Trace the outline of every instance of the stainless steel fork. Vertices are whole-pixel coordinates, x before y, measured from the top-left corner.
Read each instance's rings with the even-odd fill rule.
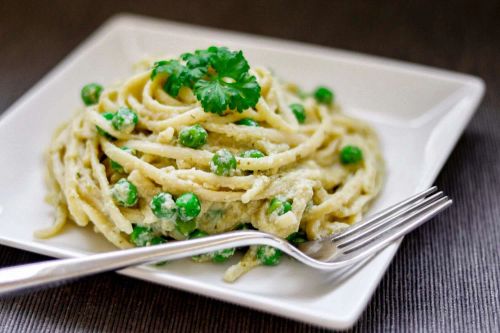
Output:
[[[301,262],[316,269],[331,271],[347,267],[378,252],[392,242],[411,231],[451,205],[452,200],[437,191],[436,187],[432,187],[353,225],[342,232],[320,240],[306,242],[297,247],[274,235],[256,231],[236,231],[192,240],[172,242],[160,245],[116,251],[68,259],[61,259],[0,269],[0,296],[7,294],[60,283],[67,280],[121,268],[164,260],[173,260],[227,248],[254,245],[268,245],[279,249]]]

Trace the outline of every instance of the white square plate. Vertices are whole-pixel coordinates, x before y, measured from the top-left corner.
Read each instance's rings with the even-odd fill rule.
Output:
[[[333,87],[345,112],[369,121],[379,133],[386,162],[386,186],[371,211],[382,208],[431,185],[482,97],[485,84],[478,78],[422,66],[310,45],[175,23],[128,15],[119,15],[110,20],[55,68],[9,109],[0,120],[0,222],[1,228],[0,243],[27,250],[57,257],[75,256],[112,249],[103,238],[86,229],[68,227],[64,233],[52,239],[41,241],[32,236],[34,230],[49,225],[53,219],[51,207],[44,203],[45,187],[43,181],[44,164],[41,156],[56,126],[69,117],[80,104],[79,91],[84,84],[92,81],[109,84],[130,74],[132,64],[148,54],[178,54],[211,45],[224,45],[234,49],[242,49],[251,63],[268,66],[283,78],[297,83],[310,90],[321,83]],[[314,324],[339,329],[353,325],[365,307],[400,244],[396,242],[380,253],[343,281],[336,275],[318,272],[286,259],[278,268],[258,267],[233,284],[224,283],[221,276],[228,265],[195,264],[188,260],[173,262],[160,269],[147,267],[130,268],[120,272],[126,275],[178,288]]]

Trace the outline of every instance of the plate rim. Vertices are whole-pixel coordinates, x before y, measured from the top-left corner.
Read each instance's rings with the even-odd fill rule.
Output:
[[[389,58],[349,51],[303,42],[197,25],[127,13],[118,13],[109,18],[60,61],[0,115],[0,126],[14,116],[16,110],[26,103],[39,92],[41,88],[54,79],[75,59],[84,55],[93,45],[106,35],[133,25],[143,24],[160,28],[168,26],[174,26],[178,29],[187,31],[203,29],[209,33],[222,33],[227,39],[244,38],[243,44],[252,44],[252,40],[258,39],[264,42],[264,47],[270,47],[270,43],[280,45],[293,45],[294,49],[286,52],[311,55],[312,51],[317,52],[316,56],[331,58],[337,56],[342,58],[349,57],[355,62],[361,61],[370,63],[374,66],[388,67],[413,74],[425,75],[438,79],[454,80],[468,90],[471,100],[462,117],[455,135],[451,140],[443,156],[434,167],[433,171],[419,185],[422,189],[432,184],[457,143],[460,136],[474,114],[484,94],[485,84],[481,78],[472,75]],[[275,304],[271,298],[267,298],[232,289],[226,289],[215,286],[208,288],[194,280],[177,278],[171,274],[168,278],[168,284],[156,277],[154,270],[146,267],[127,268],[117,273],[152,282],[231,303],[246,306],[261,312],[266,312],[323,327],[339,329],[346,329],[352,327],[357,321],[369,302],[398,249],[402,239],[400,239],[382,251],[388,253],[388,258],[383,264],[383,274],[373,280],[375,286],[368,295],[364,297],[362,305],[345,317],[337,316],[333,319],[325,316],[322,312],[318,314],[317,310],[298,309],[279,302],[279,306],[268,307]],[[76,251],[60,249],[53,245],[38,243],[28,243],[0,235],[0,244],[57,258],[83,255]],[[269,305],[263,310],[262,305]],[[196,290],[191,289],[194,285]]]

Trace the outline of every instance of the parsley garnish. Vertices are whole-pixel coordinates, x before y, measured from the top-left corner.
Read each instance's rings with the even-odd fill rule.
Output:
[[[178,94],[181,87],[184,86],[191,88],[193,87],[193,83],[198,80],[206,73],[206,69],[204,70],[201,68],[196,68],[190,69],[183,65],[177,60],[171,60],[167,61],[160,61],[155,64],[151,74],[151,79],[154,79],[157,75],[166,74],[169,76],[164,85],[163,88],[166,92],[172,96],[176,97]]]
[[[210,112],[222,115],[228,109],[235,109],[239,112],[256,105],[260,97],[260,87],[255,77],[249,73],[249,66],[241,51],[231,51],[224,47],[211,47],[206,50],[197,50],[193,53],[185,53],[181,57],[185,62],[185,66],[176,60],[162,61],[155,63],[151,75],[151,80],[161,74],[169,75],[163,87],[166,92],[175,97],[178,95],[180,88],[184,86],[193,89],[194,94],[201,103],[205,112]]]

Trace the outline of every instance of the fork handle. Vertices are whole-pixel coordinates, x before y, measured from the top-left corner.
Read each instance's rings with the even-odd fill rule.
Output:
[[[17,293],[38,288],[58,285],[68,280],[103,272],[141,264],[164,260],[173,260],[227,248],[260,244],[279,246],[271,235],[255,231],[238,231],[191,240],[172,242],[165,244],[110,252],[68,259],[51,260],[38,263],[22,265],[0,269],[0,296]]]

